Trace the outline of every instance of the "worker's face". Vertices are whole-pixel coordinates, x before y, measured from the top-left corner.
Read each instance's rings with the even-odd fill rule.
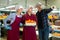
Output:
[[[31,6],[28,10],[28,12],[32,12],[32,8],[33,9]]]
[[[41,10],[43,8],[40,6],[35,7],[39,10]]]
[[[21,13],[23,10],[23,8],[21,8],[16,11],[19,13]]]

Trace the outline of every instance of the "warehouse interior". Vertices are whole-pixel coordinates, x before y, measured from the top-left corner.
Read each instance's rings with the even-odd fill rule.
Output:
[[[60,7],[59,3],[60,5],[60,0],[0,0],[0,39],[3,40],[7,40],[7,31],[4,27],[4,23],[3,20],[7,18],[10,13],[16,13],[15,7],[16,5],[20,5],[24,7],[24,9],[22,13],[24,13],[22,14],[26,13],[26,9],[27,9],[29,5],[31,5],[35,7],[35,6],[38,2],[42,3],[43,6],[42,6],[44,10],[46,8],[47,9],[51,7],[53,5],[56,7],[55,10],[51,11],[48,15],[49,25],[50,23],[50,29],[48,30],[51,30],[49,34],[49,40],[60,40]],[[19,27],[20,33],[20,38],[22,38],[18,40],[22,40],[23,29],[22,25],[20,29]],[[36,29],[37,40],[39,40],[39,36],[38,29],[36,26],[35,30]],[[35,15],[37,11],[37,10],[34,8],[33,11]]]

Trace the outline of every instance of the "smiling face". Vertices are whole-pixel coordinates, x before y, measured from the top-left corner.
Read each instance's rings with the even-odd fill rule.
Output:
[[[34,7],[38,9],[38,11],[41,11],[42,9],[42,4],[38,4]]]
[[[29,7],[28,12],[32,12],[32,8],[30,8]]]
[[[23,8],[21,8],[16,11],[19,13],[21,13],[23,10]]]
[[[39,11],[43,10],[42,9],[41,5],[40,5],[36,7],[38,10]]]
[[[32,14],[32,10],[33,12],[32,8],[33,9],[32,7],[28,8],[28,12],[27,10],[28,14]]]

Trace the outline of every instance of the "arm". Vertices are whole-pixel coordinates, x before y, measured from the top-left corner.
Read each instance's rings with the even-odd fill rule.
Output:
[[[52,11],[54,9],[50,8],[48,9],[44,9],[45,13],[48,13]]]
[[[23,15],[21,15],[22,17],[21,18],[20,27],[24,26],[23,25]]]
[[[37,22],[37,16],[35,15],[36,26],[38,23],[37,24],[38,20]]]
[[[37,26],[38,27],[37,25],[39,24],[37,23],[38,21],[37,20],[37,16],[35,14],[35,18],[36,24],[35,30],[38,30]]]
[[[25,21],[25,15],[23,15],[22,18],[21,23],[23,23],[24,25]]]
[[[12,14],[10,14],[4,21],[4,25],[6,29],[8,25],[7,26],[7,21],[10,20],[11,22],[10,18],[11,20]]]
[[[34,19],[36,23],[36,27],[37,25],[37,18],[36,14],[32,15],[34,16]]]
[[[45,9],[45,13],[49,13],[50,12],[54,9],[56,9],[56,6],[52,5],[54,6],[50,6],[52,7],[48,9]]]

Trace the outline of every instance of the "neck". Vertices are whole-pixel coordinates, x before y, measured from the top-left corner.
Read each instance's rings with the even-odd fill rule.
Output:
[[[41,12],[42,9],[37,10],[40,12]]]
[[[17,15],[21,15],[21,13],[17,12]]]
[[[28,12],[28,15],[31,16],[31,12]]]

